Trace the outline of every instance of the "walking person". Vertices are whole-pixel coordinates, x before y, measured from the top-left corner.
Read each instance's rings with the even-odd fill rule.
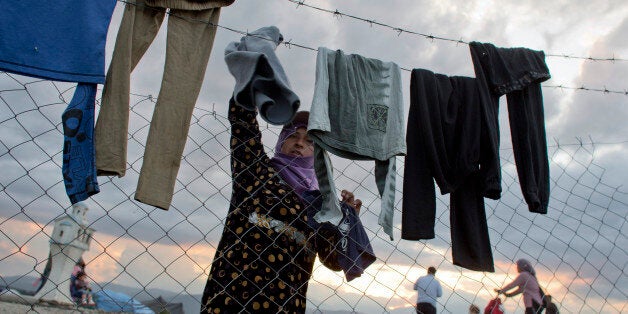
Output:
[[[414,290],[418,290],[418,296],[416,308],[418,314],[436,314],[436,299],[442,296],[442,289],[439,281],[435,278],[436,268],[432,266],[430,266],[427,271],[427,275],[423,276],[418,279],[414,285]]]
[[[522,293],[525,307],[525,314],[531,314],[542,313],[542,298],[540,292],[539,285],[536,277],[536,273],[530,262],[525,259],[519,259],[516,263],[519,274],[513,282],[499,289],[495,289],[495,291],[507,297],[512,297]],[[516,288],[516,290],[509,292],[512,288]]]

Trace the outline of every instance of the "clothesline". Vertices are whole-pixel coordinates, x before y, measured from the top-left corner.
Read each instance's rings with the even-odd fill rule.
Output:
[[[338,10],[330,10],[307,4],[302,0],[286,0],[288,1],[297,4],[297,8],[303,6],[320,11],[332,14],[338,17],[348,17],[352,19],[367,23],[371,25],[376,25],[393,30],[400,35],[403,33],[420,36],[430,40],[438,40],[464,44],[468,44],[470,43],[461,39],[463,38],[457,39],[448,38],[419,32],[375,21],[374,19],[369,19],[341,12]],[[613,62],[618,61],[628,61],[628,59],[618,58],[614,56],[609,58],[589,57],[576,56],[564,54],[560,54],[546,53],[545,55],[549,57],[559,57],[571,59],[579,59],[593,61],[609,61]]]

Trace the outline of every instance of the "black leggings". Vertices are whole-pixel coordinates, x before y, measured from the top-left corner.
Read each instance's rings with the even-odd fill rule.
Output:
[[[532,300],[532,307],[526,307],[525,312],[525,314],[538,314],[543,312],[543,309],[542,309],[540,304],[534,300]]]
[[[417,310],[417,314],[436,314],[436,309],[432,304],[428,303],[417,303],[416,310]]]

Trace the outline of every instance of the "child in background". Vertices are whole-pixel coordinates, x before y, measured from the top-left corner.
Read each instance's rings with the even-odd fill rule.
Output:
[[[469,308],[469,312],[467,313],[472,314],[480,314],[480,309],[477,305],[473,304],[471,304]]]
[[[92,294],[91,290],[86,273],[82,271],[77,272],[77,277],[75,281],[75,285],[77,293],[77,296],[80,296],[81,304],[84,305],[93,306],[95,305],[92,299]]]

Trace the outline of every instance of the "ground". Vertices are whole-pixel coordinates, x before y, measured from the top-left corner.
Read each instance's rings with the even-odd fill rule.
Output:
[[[20,314],[29,313],[46,314],[66,314],[70,313],[101,314],[106,312],[100,310],[84,308],[80,307],[73,307],[62,305],[40,304],[36,304],[32,305],[19,303],[8,302],[0,301],[0,314]]]

